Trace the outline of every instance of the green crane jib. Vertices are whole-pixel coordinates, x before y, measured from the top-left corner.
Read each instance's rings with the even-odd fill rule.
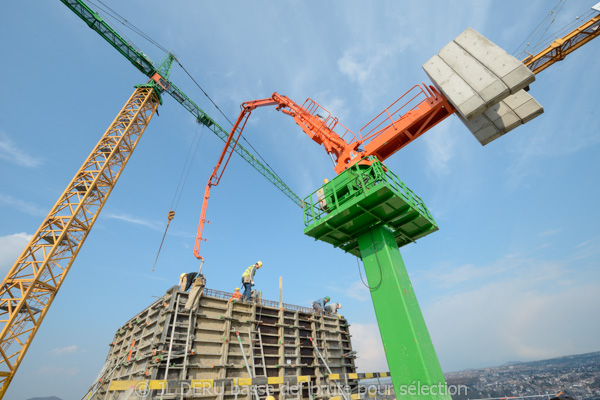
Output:
[[[81,0],[60,0],[91,28],[101,36],[127,59],[140,71],[156,83],[158,93],[165,91],[174,99],[190,112],[195,117],[197,122],[203,124],[225,142],[229,134],[175,85],[168,80],[173,57],[169,54],[169,60],[163,63],[157,68],[149,57],[135,47],[121,36],[96,13]],[[238,143],[233,150],[238,154],[279,189],[295,203],[301,207],[303,206],[302,200],[268,167],[263,164],[251,153]]]
[[[169,80],[170,71],[175,57],[170,53],[157,68],[147,56],[118,34],[97,14],[80,0],[60,0],[150,79],[146,84],[137,85],[134,92],[92,151],[35,233],[0,285],[0,400],[4,396],[22,361],[76,257],[150,120],[161,102],[161,95],[165,91],[194,115],[196,120],[207,127],[224,141],[230,134],[225,131]],[[238,144],[234,150],[298,205],[302,204],[300,198],[266,166],[261,163],[248,151]]]

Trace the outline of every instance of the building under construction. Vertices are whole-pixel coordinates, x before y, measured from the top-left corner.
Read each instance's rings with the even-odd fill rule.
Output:
[[[302,105],[276,92],[271,97],[243,102],[240,115],[228,133],[170,80],[172,65],[179,64],[220,112],[219,108],[171,52],[166,53],[163,62],[155,63],[82,0],[61,0],[86,26],[95,31],[145,76],[74,176],[1,283],[0,300],[0,400],[4,396],[51,305],[148,124],[167,95],[191,113],[195,120],[226,143],[206,187],[194,255],[202,260],[198,251],[210,188],[217,185],[234,151],[303,210],[305,234],[342,250],[362,260],[389,367],[396,389],[419,383],[419,387],[445,387],[445,380],[399,248],[438,230],[437,225],[424,202],[382,163],[453,114],[457,116],[482,146],[543,114],[543,108],[529,92],[537,74],[600,34],[600,3],[593,7],[589,19],[561,38],[557,35],[543,51],[520,60],[469,27],[422,65],[432,84],[415,84],[363,127],[353,131],[341,124],[337,117],[309,97]],[[159,300],[124,324],[116,333],[105,364],[86,398],[113,399],[144,398],[176,398],[237,399],[241,388],[248,388],[242,396],[259,400],[272,396],[279,399],[332,398],[356,399],[360,374],[356,374],[347,320],[333,315],[314,314],[311,309],[261,300],[249,303],[228,300],[232,294],[206,289],[198,310],[182,312],[188,294],[173,286]],[[322,146],[333,162],[336,176],[304,198],[298,197],[258,153],[254,154],[237,142],[253,109],[268,106],[290,116],[311,140]],[[155,45],[159,44],[107,7],[119,21]],[[409,397],[451,400],[449,395],[428,394]],[[60,153],[53,152],[56,163],[62,162]],[[169,210],[167,228],[176,211]],[[10,199],[7,204],[21,204],[20,200]]]
[[[218,400],[244,398],[263,399],[270,395],[280,399],[289,398],[305,399],[318,397],[327,398],[341,396],[341,382],[348,393],[357,391],[358,385],[348,323],[345,318],[335,315],[314,313],[314,309],[259,299],[252,302],[229,301],[231,293],[208,289],[204,290],[198,309],[191,313],[182,311],[189,294],[173,286],[161,298],[126,322],[115,334],[104,366],[86,398],[112,399],[147,398],[202,398]],[[339,374],[336,379],[331,379],[331,374]]]

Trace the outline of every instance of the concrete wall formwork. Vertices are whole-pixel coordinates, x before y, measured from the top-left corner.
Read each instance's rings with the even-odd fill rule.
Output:
[[[262,300],[250,303],[228,301],[232,293],[205,289],[197,312],[188,313],[182,312],[189,293],[179,291],[175,285],[160,299],[125,323],[115,334],[104,366],[96,382],[92,385],[90,398],[118,400],[139,399],[140,394],[146,394],[145,399],[161,398],[165,399],[200,398],[213,400],[264,399],[270,394],[281,400],[290,398],[303,399],[318,397],[327,398],[340,396],[337,384],[327,378],[328,371],[313,346],[313,340],[332,373],[344,375],[355,373],[355,354],[352,350],[348,321],[337,316],[314,314],[312,309]],[[245,386],[247,378],[254,378],[253,383],[269,383],[256,388]],[[346,380],[349,388],[355,392],[358,387],[358,380]],[[191,383],[207,382],[206,389],[191,389]],[[158,385],[168,386],[168,390],[152,389]],[[140,381],[144,381],[152,390],[147,391]],[[300,384],[297,377],[306,377]]]

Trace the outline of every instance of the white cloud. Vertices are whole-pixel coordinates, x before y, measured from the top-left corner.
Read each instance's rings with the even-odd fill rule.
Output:
[[[37,166],[41,163],[41,159],[33,157],[27,154],[16,146],[7,134],[1,131],[0,132],[0,158],[10,162],[21,166],[28,167],[32,168]]]
[[[561,229],[557,228],[558,229],[548,229],[540,233],[539,232],[539,236],[552,236],[556,235],[561,232]]]
[[[6,271],[12,266],[28,243],[32,236],[23,232],[4,236],[0,236],[0,271]]]
[[[497,260],[482,265],[468,264],[453,267],[445,264],[420,273],[416,275],[415,281],[427,281],[439,288],[447,288],[455,290],[467,284],[470,288],[476,285],[484,285],[504,280],[512,282],[519,281],[525,281],[531,284],[543,282],[550,282],[554,279],[564,279],[571,274],[569,264],[577,258],[583,257],[578,255],[585,250],[582,249],[575,253],[567,260],[544,260],[521,254],[508,254]]]
[[[42,365],[37,369],[36,373],[40,375],[63,376],[73,376],[78,375],[80,371],[80,367],[69,367],[71,368],[58,367],[54,365]]]
[[[348,297],[358,300],[362,302],[370,300],[370,294],[368,289],[362,281],[355,281],[348,287],[345,293]],[[366,278],[365,279],[366,282]]]
[[[539,290],[539,286],[528,284],[527,280],[513,281],[508,280],[483,286],[472,291],[448,296],[425,309],[430,331],[443,367],[447,371],[472,367],[488,366],[492,363],[501,364],[511,360],[535,360],[564,355],[597,351],[600,346],[596,334],[600,328],[600,321],[595,317],[600,301],[600,293],[594,285],[578,285],[563,289]]]
[[[549,118],[538,121],[534,120],[529,127],[525,126],[520,134],[511,148],[512,162],[506,170],[507,181],[505,186],[513,192],[532,176],[543,176],[546,172],[539,167],[546,160],[551,158],[554,162],[562,157],[566,157],[581,150],[590,148],[600,143],[600,138],[594,129],[589,129],[593,117],[585,117],[574,125],[565,126],[564,121],[557,121]],[[585,106],[578,103],[573,105],[574,110]],[[527,133],[527,129],[532,130]]]
[[[0,204],[2,204],[13,207],[24,213],[34,216],[45,216],[46,212],[34,204],[28,202],[14,197],[9,195],[1,194],[0,192]]]
[[[427,163],[432,173],[439,178],[446,176],[450,173],[450,161],[454,158],[456,150],[456,139],[449,128],[452,124],[445,123],[447,124],[442,124],[435,129],[428,132],[423,137],[427,150]]]
[[[51,353],[58,356],[67,354],[71,354],[75,353],[79,351],[77,345],[70,345],[72,346],[68,346],[59,348],[55,348],[51,350]]]
[[[350,328],[354,349],[357,353],[356,365],[358,372],[385,372],[389,370],[387,364],[378,326],[375,324],[367,324],[353,323]]]
[[[160,231],[162,230],[156,222],[134,217],[128,214],[119,214],[121,215],[113,214],[108,214],[106,218],[114,219],[130,223],[132,224],[144,226],[153,230]]]
[[[355,47],[346,50],[338,61],[338,69],[353,82],[363,85],[369,80],[374,79],[374,71],[381,62],[390,58],[392,54],[390,48],[383,48],[375,49],[372,55],[365,57],[364,50],[360,48]]]
[[[375,45],[372,43],[353,44],[353,46],[344,50],[343,54],[337,61],[337,65],[340,72],[344,75],[352,82],[358,85],[362,93],[363,108],[368,108],[374,103],[377,98],[377,104],[383,92],[387,92],[393,81],[397,78],[390,69],[391,60],[396,60],[398,55],[400,54],[410,45],[411,41],[407,38],[396,38],[386,43],[379,43]]]
[[[447,269],[442,275],[441,267],[431,271],[426,275],[439,290],[437,299],[422,307],[443,368],[446,372],[459,369],[497,365],[514,360],[524,361],[549,358],[564,355],[597,351],[600,346],[596,333],[600,328],[600,321],[595,316],[600,305],[600,292],[594,284],[593,270],[584,268],[586,259],[594,261],[598,252],[595,241],[573,249],[573,253],[562,259],[545,260],[519,254],[509,255],[486,265],[466,265]]]

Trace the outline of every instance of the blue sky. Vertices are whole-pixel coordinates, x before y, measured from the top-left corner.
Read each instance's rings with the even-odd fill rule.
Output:
[[[546,109],[542,116],[483,148],[453,116],[389,159],[386,165],[425,201],[440,226],[439,231],[401,250],[444,371],[449,371],[600,350],[598,309],[600,305],[598,182],[600,148],[598,101],[600,82],[597,71],[600,44],[597,39],[539,75],[530,92]],[[174,53],[232,121],[243,101],[269,97],[275,90],[301,103],[310,96],[330,111],[355,132],[416,83],[428,80],[420,66],[469,25],[512,53],[550,10],[555,2],[483,1],[405,3],[389,1],[178,2],[176,7],[164,2],[106,0],[111,7]],[[175,284],[180,273],[198,269],[192,250],[205,184],[223,145],[210,131],[198,128],[190,114],[168,97],[150,125],[75,262],[7,394],[7,400],[54,395],[65,400],[79,398],[92,383],[103,364],[115,330]],[[3,90],[0,102],[0,271],[7,271],[109,124],[144,76],[60,3],[26,1],[4,3],[0,14]],[[278,276],[283,276],[285,302],[309,306],[313,299],[327,295],[344,304],[344,315],[350,320],[360,371],[387,370],[368,292],[359,280],[356,258],[304,236],[301,210],[239,158],[234,156],[219,187],[214,188],[208,210],[207,239],[201,247],[209,288],[233,290],[244,268],[259,259],[265,263],[255,280],[267,299],[278,299]],[[254,111],[244,135],[294,191],[303,198],[334,174],[328,155],[300,131],[290,118],[271,109]],[[151,271],[174,193],[190,144],[201,135],[199,149],[155,271]],[[177,66],[171,79],[226,129],[228,123]],[[593,1],[570,1],[556,19],[555,26],[560,28],[588,10]],[[123,31],[155,61],[164,54],[140,38]]]

